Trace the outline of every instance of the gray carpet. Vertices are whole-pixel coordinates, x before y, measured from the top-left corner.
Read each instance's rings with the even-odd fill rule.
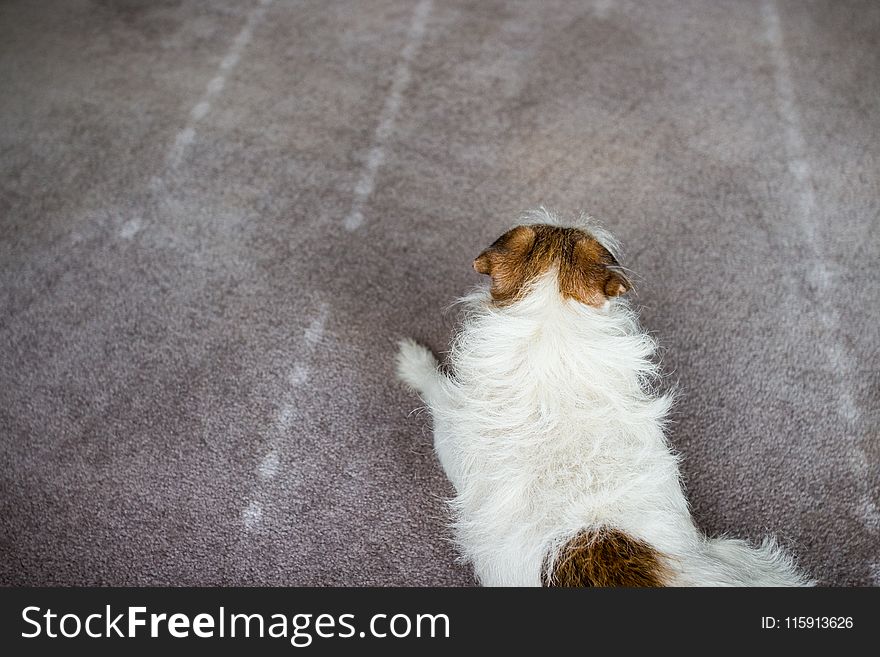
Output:
[[[682,390],[670,438],[680,452],[695,519],[703,530],[754,539],[776,534],[823,585],[880,584],[880,337],[876,324],[880,302],[880,4],[873,2],[535,2],[6,0],[0,11],[0,584],[471,585],[474,579],[450,545],[442,496],[451,492],[431,451],[429,419],[391,373],[395,339],[408,335],[444,351],[456,321],[448,303],[481,281],[470,261],[523,211],[541,204],[572,214],[583,210],[601,219],[624,242],[625,263],[638,274],[637,304],[647,329],[659,338],[668,379]]]

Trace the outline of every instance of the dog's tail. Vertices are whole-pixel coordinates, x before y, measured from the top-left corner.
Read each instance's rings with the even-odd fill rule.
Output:
[[[771,538],[765,538],[759,546],[753,546],[742,540],[720,537],[705,540],[701,554],[694,559],[688,559],[681,574],[685,585],[723,586],[812,586],[816,583],[811,580],[799,570],[793,558]]]

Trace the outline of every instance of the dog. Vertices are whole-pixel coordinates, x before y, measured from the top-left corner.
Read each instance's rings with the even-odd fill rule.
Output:
[[[755,547],[739,539],[705,537],[694,525],[680,478],[678,459],[665,438],[665,421],[673,396],[657,391],[660,373],[655,341],[639,327],[637,316],[623,296],[632,289],[630,275],[619,263],[619,248],[613,237],[590,219],[565,224],[542,208],[505,233],[474,260],[474,270],[489,277],[491,285],[462,299],[465,314],[449,353],[450,370],[442,370],[431,351],[411,340],[400,341],[396,365],[399,378],[418,393],[432,414],[435,452],[456,493],[450,503],[455,543],[483,586],[796,586],[813,584],[772,538]]]

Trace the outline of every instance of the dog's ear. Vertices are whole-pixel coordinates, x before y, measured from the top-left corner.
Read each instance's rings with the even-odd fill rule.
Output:
[[[510,230],[500,237],[474,260],[473,266],[477,272],[491,276],[491,294],[496,301],[508,301],[517,295],[525,282],[530,278],[531,270],[529,263],[529,256],[535,244],[536,232],[531,226],[521,225]]]
[[[621,266],[612,258],[614,263],[606,266],[606,278],[604,286],[604,291],[607,297],[621,296],[632,289],[632,284]]]
[[[629,279],[613,255],[601,243],[591,236],[585,235],[576,241],[572,250],[571,267],[566,267],[561,273],[561,288],[563,293],[589,305],[602,306],[608,298],[622,295],[629,291],[632,287]]]

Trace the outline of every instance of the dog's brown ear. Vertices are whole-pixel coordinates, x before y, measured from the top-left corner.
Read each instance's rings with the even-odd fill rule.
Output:
[[[611,297],[623,295],[632,289],[631,282],[622,268],[617,264],[615,259],[615,264],[606,266],[606,278],[604,286],[604,291],[607,297]]]
[[[491,292],[494,299],[500,302],[508,301],[514,298],[533,273],[529,265],[529,256],[535,244],[536,232],[531,226],[522,225],[509,230],[478,256],[473,263],[474,269],[479,273],[489,275],[492,281]]]
[[[629,291],[632,286],[623,269],[608,249],[591,236],[585,235],[576,241],[572,250],[571,265],[560,272],[560,287],[564,294],[589,305],[602,306],[608,298],[622,295]]]

